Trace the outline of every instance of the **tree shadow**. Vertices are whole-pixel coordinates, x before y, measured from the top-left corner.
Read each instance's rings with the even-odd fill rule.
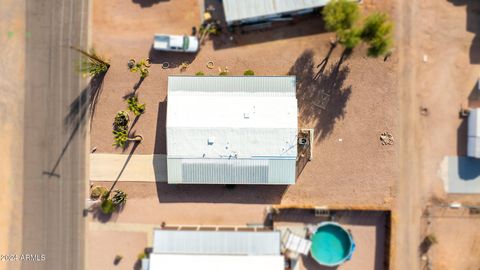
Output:
[[[93,77],[77,98],[76,97],[69,106],[69,111],[67,115],[64,119],[64,125],[73,129],[68,139],[55,163],[50,171],[44,171],[43,174],[48,176],[61,177],[56,171],[71,142],[79,130],[84,126],[87,114],[88,113],[91,120],[95,112],[96,104],[101,91],[104,78],[107,73],[103,73]]]
[[[141,8],[146,8],[151,7],[155,4],[157,4],[161,2],[166,2],[170,0],[132,0],[133,3],[138,4],[139,4]]]
[[[344,118],[346,112],[345,108],[352,91],[352,85],[346,86],[344,84],[350,71],[349,66],[341,66],[349,56],[349,51],[344,51],[338,61],[330,65],[323,73],[316,76],[312,50],[306,50],[300,56],[293,65],[288,73],[290,75],[295,75],[297,80],[297,97],[299,109],[299,118],[304,125],[313,125],[316,139],[320,141],[326,138],[332,133],[336,121]]]
[[[467,28],[466,30],[475,34],[474,38],[470,47],[470,63],[475,64],[480,64],[480,1],[476,0],[446,0],[456,6],[466,6],[467,18],[467,23],[466,21]]]
[[[197,55],[196,53],[176,52],[159,51],[154,49],[152,45],[149,52],[149,57],[151,64],[159,64],[168,63],[168,67],[165,67],[169,69],[170,69],[179,67],[183,62],[191,63],[194,61]]]

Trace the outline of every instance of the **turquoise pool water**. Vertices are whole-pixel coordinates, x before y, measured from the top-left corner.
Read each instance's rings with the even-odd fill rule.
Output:
[[[343,263],[351,254],[353,244],[350,236],[344,229],[337,225],[333,224],[326,224],[320,226],[312,237],[311,253],[313,258],[322,265],[333,266]]]

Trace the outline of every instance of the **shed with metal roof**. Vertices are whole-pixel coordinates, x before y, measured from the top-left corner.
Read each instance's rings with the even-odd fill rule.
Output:
[[[223,4],[226,22],[231,25],[236,24],[249,23],[274,19],[286,15],[294,15],[312,11],[316,8],[324,7],[330,0],[253,0],[223,0]]]
[[[211,184],[294,184],[296,177],[297,142],[298,128],[295,76],[238,76],[169,76],[168,84],[167,121],[166,125],[167,141],[167,163],[168,183]]]

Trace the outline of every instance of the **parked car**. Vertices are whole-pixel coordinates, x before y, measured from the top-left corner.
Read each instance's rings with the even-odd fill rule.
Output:
[[[154,41],[153,48],[156,50],[166,51],[187,52],[197,52],[199,48],[199,42],[197,38],[193,36],[168,35],[162,34],[154,34]]]

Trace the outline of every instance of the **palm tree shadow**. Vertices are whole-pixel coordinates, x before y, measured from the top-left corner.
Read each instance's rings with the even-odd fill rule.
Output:
[[[344,50],[340,59],[326,68],[323,73],[317,76],[313,59],[314,54],[312,50],[306,50],[300,56],[291,68],[288,74],[297,76],[297,98],[299,105],[299,117],[303,125],[312,125],[315,131],[316,139],[320,141],[326,138],[333,132],[334,126],[337,120],[343,119],[346,113],[346,104],[351,94],[352,90],[351,85],[346,86],[345,82],[350,71],[349,67],[342,65],[349,56],[349,52]]]
[[[44,171],[43,174],[49,176],[60,177],[60,175],[56,173],[56,171],[68,147],[79,130],[84,127],[87,113],[88,113],[91,120],[95,112],[96,105],[101,92],[104,79],[106,73],[102,73],[92,77],[89,83],[82,91],[78,97],[70,104],[68,113],[64,120],[64,125],[69,128],[73,129],[68,139],[54,165],[50,171]]]

